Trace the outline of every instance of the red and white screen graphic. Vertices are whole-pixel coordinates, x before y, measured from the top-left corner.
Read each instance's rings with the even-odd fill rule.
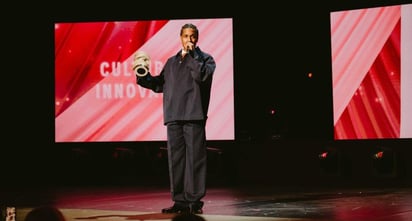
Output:
[[[331,12],[331,37],[333,88],[334,134],[334,138],[338,140],[347,139],[381,139],[412,138],[412,4],[381,7]]]
[[[151,62],[150,71],[152,75],[158,75],[167,59],[181,50],[180,29],[186,23],[193,23],[199,28],[199,40],[197,45],[203,50],[213,56],[216,62],[216,68],[213,80],[206,132],[207,140],[234,140],[234,90],[233,27],[231,18],[219,18],[217,19],[184,19],[162,20],[126,21],[81,22],[67,22],[55,23],[55,142],[90,142],[133,141],[166,141],[166,129],[163,123],[162,93],[155,93],[136,84],[136,76],[132,69],[132,55],[138,51],[144,51],[150,55]]]

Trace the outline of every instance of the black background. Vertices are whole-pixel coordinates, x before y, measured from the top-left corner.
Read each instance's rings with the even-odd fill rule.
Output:
[[[49,182],[50,172],[60,168],[55,166],[63,153],[56,149],[67,147],[54,143],[54,22],[90,21],[197,18],[233,18],[234,41],[235,119],[235,142],[217,143],[230,148],[246,140],[255,142],[238,149],[247,149],[251,146],[267,146],[266,139],[273,135],[273,130],[280,134],[282,143],[276,146],[287,146],[291,143],[317,143],[328,144],[333,143],[333,108],[331,80],[330,35],[330,12],[335,11],[410,3],[412,1],[375,1],[357,0],[346,1],[334,0],[323,2],[292,2],[246,1],[231,3],[200,1],[173,1],[163,2],[151,1],[143,2],[135,1],[127,2],[119,1],[104,3],[100,1],[95,3],[67,1],[44,5],[33,3],[10,6],[10,16],[3,20],[3,76],[3,125],[1,155],[4,172],[9,177],[1,182],[10,184],[23,183],[29,179],[33,182]],[[83,147],[97,148],[123,144],[93,143],[91,144],[74,144]],[[347,144],[337,144],[348,149],[365,145],[352,141]],[[276,117],[270,116],[269,110],[274,107],[280,112]],[[401,140],[401,150],[410,144],[410,140]],[[385,139],[384,144],[399,142]],[[263,148],[258,150],[265,155],[267,151]],[[46,175],[39,175],[36,171],[43,171]],[[308,78],[308,73],[313,73],[313,78]],[[373,145],[382,141],[372,141]],[[18,172],[23,170],[26,176]],[[75,145],[66,145],[70,148]]]

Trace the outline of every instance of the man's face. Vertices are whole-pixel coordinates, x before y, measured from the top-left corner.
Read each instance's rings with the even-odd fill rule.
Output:
[[[190,28],[186,28],[185,30],[184,28],[180,37],[181,38],[182,46],[185,50],[193,50],[196,45],[198,38],[195,31],[194,30]]]

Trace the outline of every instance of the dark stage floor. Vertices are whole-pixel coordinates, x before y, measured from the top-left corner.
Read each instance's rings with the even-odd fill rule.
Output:
[[[261,220],[290,220],[367,221],[376,220],[389,221],[401,221],[412,220],[412,188],[403,187],[399,188],[335,188],[324,188],[320,189],[300,187],[282,187],[253,185],[244,187],[218,186],[210,187],[204,200],[205,204],[203,217],[208,221]],[[3,196],[2,202],[11,205],[1,205],[15,207],[17,214],[17,220],[22,220],[31,209],[42,206],[54,206],[61,210],[68,221],[75,220],[171,220],[172,215],[161,214],[160,210],[171,205],[169,192],[167,186],[150,187],[114,186],[104,187],[100,186],[96,187],[92,186],[77,187],[41,188],[20,188],[16,190],[4,190],[0,192]]]
[[[318,151],[323,148],[318,142],[279,142],[258,145],[249,144],[225,147],[223,152],[209,148],[208,175],[208,191],[204,201],[204,217],[208,221],[270,220],[319,221],[401,221],[412,220],[412,197],[411,162],[408,157],[412,155],[409,143],[400,142],[396,145],[399,155],[396,173],[376,174],[370,162],[370,157],[375,145],[367,143],[345,143],[343,156],[348,159],[348,163],[338,167],[338,173],[327,173],[319,167]],[[15,207],[17,214],[17,220],[23,220],[28,212],[37,207],[52,206],[62,211],[67,221],[92,220],[100,221],[137,220],[171,220],[173,216],[160,213],[161,209],[172,205],[168,185],[167,160],[164,149],[155,147],[143,148],[135,148],[134,158],[125,157],[113,160],[111,151],[83,156],[69,151],[47,153],[44,156],[38,153],[34,156],[27,154],[22,155],[27,157],[11,162],[25,162],[25,168],[4,170],[0,186],[0,207],[4,213],[6,207]]]

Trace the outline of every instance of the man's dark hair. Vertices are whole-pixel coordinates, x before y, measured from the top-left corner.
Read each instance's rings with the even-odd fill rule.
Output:
[[[195,32],[197,38],[199,36],[199,32],[197,26],[195,26],[195,25],[191,23],[186,23],[188,24],[184,24],[181,29],[180,35],[182,35],[184,29],[189,28],[193,29]]]

